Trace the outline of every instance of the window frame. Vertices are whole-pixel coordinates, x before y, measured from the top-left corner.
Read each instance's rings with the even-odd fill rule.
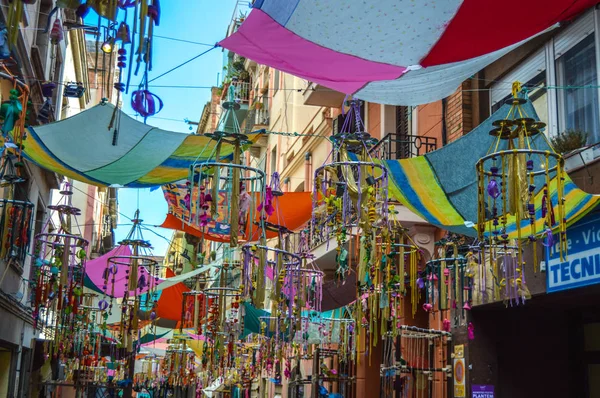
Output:
[[[519,75],[526,74],[528,82],[538,77],[541,72],[546,72],[546,85],[551,87],[558,86],[561,79],[558,61],[562,56],[591,35],[594,35],[594,45],[598,86],[598,110],[600,115],[600,10],[594,7],[583,14],[561,32],[551,38],[543,46],[544,58],[543,68],[539,70],[535,75],[530,77],[531,71],[528,71],[534,62],[538,63],[540,54],[536,52],[515,67],[505,77],[494,82],[490,87],[490,97],[489,106],[490,114],[497,109],[497,105],[507,98],[510,91],[511,78],[518,79]],[[557,89],[548,89],[547,94],[548,120],[544,121],[548,126],[546,131],[547,137],[552,137],[563,131],[566,121],[566,117],[560,94]],[[491,93],[495,90],[501,90],[508,93],[502,100],[494,102]],[[600,130],[597,134],[600,140]]]

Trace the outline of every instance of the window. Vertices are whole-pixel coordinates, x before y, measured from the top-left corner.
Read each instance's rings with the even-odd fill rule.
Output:
[[[273,95],[275,95],[279,89],[280,81],[280,72],[279,70],[275,70],[274,72]]]
[[[580,130],[588,133],[588,143],[594,143],[600,141],[599,126],[599,114],[598,91],[596,87],[598,82],[594,38],[592,33],[586,38],[557,59],[557,79],[560,86],[565,86],[559,92],[560,131],[573,130]]]
[[[551,136],[571,129],[588,132],[588,144],[600,143],[600,98],[598,86],[598,60],[596,56],[597,43],[595,31],[600,29],[599,21],[600,10],[593,9],[585,13],[527,58],[491,85],[490,99],[492,112],[498,110],[510,95],[512,82],[520,81],[526,89],[540,120],[548,124],[548,132]]]
[[[275,146],[272,150],[271,152],[270,161],[271,166],[270,171],[271,174],[276,171],[277,171],[277,146]]]
[[[546,72],[544,71],[539,74],[527,83],[526,87],[529,91],[528,95],[538,116],[540,120],[546,122],[549,120],[548,107],[548,94],[546,76]]]
[[[543,71],[536,76],[522,85],[528,91],[528,95],[540,120],[546,122],[548,121],[548,94],[546,78],[546,71]],[[509,94],[502,98],[492,105],[492,112],[496,112],[505,102],[505,101],[512,96]]]

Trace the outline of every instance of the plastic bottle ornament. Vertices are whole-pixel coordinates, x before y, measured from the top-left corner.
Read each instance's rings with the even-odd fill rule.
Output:
[[[118,7],[122,9],[135,7],[136,3],[136,1],[134,0],[119,0],[118,3]]]
[[[85,88],[81,82],[76,83],[72,82],[67,84],[66,83],[64,90],[64,96],[72,98],[82,98],[85,92]]]
[[[132,93],[132,98],[131,103],[132,109],[138,113],[145,118],[151,116],[155,115],[161,111],[163,107],[163,101],[159,97],[152,93],[148,90],[137,90]],[[158,109],[157,106],[157,102],[158,104]]]
[[[116,38],[124,44],[128,44],[131,43],[130,31],[128,26],[125,22],[121,22],[117,32]]]
[[[51,82],[46,82],[42,83],[42,95],[45,97],[52,97],[54,93],[54,89],[58,86],[55,83]]]
[[[60,20],[56,19],[54,22],[52,29],[50,33],[51,43],[56,45],[62,41],[64,36],[63,28]]]
[[[22,105],[18,98],[18,91],[13,88],[10,92],[9,100],[2,103],[0,110],[0,119],[4,120],[2,127],[2,132],[5,134],[9,133],[14,127],[16,123],[20,118],[20,115],[22,111]]]
[[[474,340],[475,336],[474,333],[474,329],[475,329],[473,324],[471,323],[473,322],[469,322],[468,327],[468,336],[469,340]]]
[[[80,18],[84,19],[88,14],[89,12],[89,7],[87,3],[86,3],[79,5],[79,6],[76,11],[76,15]]]
[[[488,184],[487,189],[487,191],[488,195],[495,199],[499,197],[501,192],[495,179],[491,179]]]
[[[159,0],[154,0],[152,5],[148,5],[148,15],[153,21],[156,26],[159,26],[160,22],[160,4]]]
[[[11,51],[10,46],[8,40],[8,30],[4,26],[0,31],[0,59],[5,59],[10,58],[11,54]]]
[[[447,332],[450,332],[451,328],[451,323],[448,319],[444,319],[442,323],[443,325],[443,330]]]
[[[106,300],[100,300],[98,304],[98,308],[102,311],[106,310],[108,308],[109,304]]]

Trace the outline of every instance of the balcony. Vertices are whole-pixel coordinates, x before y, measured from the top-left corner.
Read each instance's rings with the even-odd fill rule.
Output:
[[[346,95],[342,93],[315,83],[309,82],[303,93],[304,101],[304,105],[322,106],[329,107],[340,107]]]
[[[404,159],[423,155],[437,149],[437,139],[433,137],[420,136],[414,135],[408,135],[393,133],[389,133],[380,140],[371,150],[371,155],[376,158],[380,159],[389,160]]]
[[[268,127],[270,122],[268,109],[262,108],[264,109],[255,109],[254,112],[254,123],[255,129],[266,127]]]
[[[237,125],[234,121],[233,115],[229,116],[224,122],[224,126],[220,127],[228,131],[235,131],[238,125],[241,126],[247,118],[249,110],[250,94],[251,88],[249,82],[238,82],[234,83],[224,83],[221,94],[221,102],[227,101],[228,98],[229,88],[232,84],[235,85],[235,101],[240,104],[240,108],[235,111],[235,117],[237,120]]]

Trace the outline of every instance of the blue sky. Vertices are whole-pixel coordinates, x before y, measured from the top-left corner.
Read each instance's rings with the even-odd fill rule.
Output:
[[[158,87],[151,86],[213,86],[217,84],[217,75],[222,72],[223,62],[223,50],[218,48],[150,84],[149,90],[161,98],[165,104],[163,110],[154,117],[148,119],[147,123],[154,126],[183,133],[190,133],[189,126],[183,120],[198,121],[204,105],[210,98],[210,89],[189,89]],[[196,0],[192,1],[161,1],[161,25],[155,28],[154,35],[202,43],[215,43],[223,39],[232,17],[237,0]],[[118,196],[120,216],[119,224],[130,224],[126,217],[132,218],[139,202],[140,216],[147,226],[161,224],[168,209],[160,188],[152,192],[148,189],[120,189]],[[210,48],[206,46],[155,37],[154,44],[153,69],[149,74],[150,79],[163,73]],[[172,231],[159,228],[151,228],[155,233],[144,231],[144,238],[150,240],[153,245],[155,255],[162,255],[166,252]],[[131,226],[118,226],[116,230],[117,241],[124,238]],[[123,109],[127,114],[135,115],[130,106],[130,97],[126,96],[123,101]],[[139,77],[132,77],[132,86],[136,87],[141,78],[141,72]],[[85,21],[94,24],[97,17],[89,15]]]

